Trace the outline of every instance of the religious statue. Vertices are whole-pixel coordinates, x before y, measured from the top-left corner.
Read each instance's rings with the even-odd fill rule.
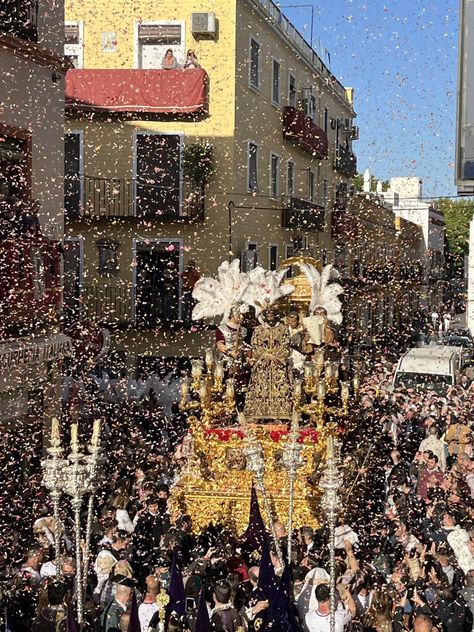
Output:
[[[232,365],[239,360],[245,347],[245,340],[247,333],[247,329],[242,326],[243,318],[243,311],[241,307],[233,306],[230,311],[229,319],[223,320],[216,330],[215,334],[216,348],[228,367]]]
[[[310,341],[315,346],[320,346],[334,342],[335,338],[334,332],[329,323],[326,310],[322,306],[315,308],[313,315],[303,319],[304,325],[308,333]]]
[[[291,386],[292,378],[287,361],[290,355],[290,338],[288,327],[280,320],[278,312],[274,306],[269,306],[262,313],[263,323],[255,328],[251,342],[251,376],[246,397],[244,412],[248,419],[273,419],[277,420],[290,419],[292,410],[291,397]]]
[[[293,368],[296,373],[301,373],[303,369],[303,364],[313,352],[313,346],[310,341],[310,335],[304,326],[297,310],[291,310],[288,315],[288,329],[290,337],[291,357],[293,364]]]
[[[337,296],[343,292],[342,286],[335,281],[339,275],[332,265],[325,266],[321,272],[314,266],[310,264],[302,264],[301,268],[311,283],[312,295],[308,310],[309,316],[302,321],[309,335],[310,341],[313,345],[320,347],[335,342],[335,334],[331,324],[340,325],[342,321],[341,302]]]

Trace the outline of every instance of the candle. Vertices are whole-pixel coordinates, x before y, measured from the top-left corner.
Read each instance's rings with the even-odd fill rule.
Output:
[[[327,448],[327,459],[333,459],[334,457],[334,452],[333,437],[331,436],[328,437]]]
[[[58,440],[59,438],[59,421],[57,418],[53,418],[52,420],[51,435],[51,442],[53,442],[53,440]]]
[[[206,366],[208,370],[211,370],[213,362],[214,356],[214,352],[212,348],[208,348],[205,353],[205,360]]]
[[[307,379],[312,377],[313,369],[313,363],[311,362],[305,362],[304,365],[304,377]]]
[[[330,364],[332,364],[332,376],[333,378],[337,378],[339,373],[339,363],[336,361],[334,361]]]
[[[292,423],[291,425],[293,430],[298,430],[299,426],[299,414],[297,411],[293,411],[292,418]]]
[[[202,361],[198,359],[195,359],[191,361],[192,368],[191,370],[191,374],[194,379],[198,379],[201,377],[202,373]]]
[[[77,451],[78,441],[78,425],[77,423],[73,423],[72,425],[71,423],[71,440],[70,444],[73,449],[73,451]]]
[[[203,401],[207,399],[207,387],[205,383],[202,383],[199,389],[199,394],[201,401]]]
[[[218,379],[222,379],[224,374],[224,370],[223,363],[222,361],[217,361],[215,365],[215,377]]]
[[[318,367],[322,367],[324,364],[324,348],[319,348],[316,352],[316,364]]]
[[[341,397],[343,401],[347,401],[349,398],[349,384],[346,382],[341,382]]]
[[[357,375],[353,378],[353,382],[354,390],[357,392],[359,389],[360,383],[359,378]]]
[[[302,387],[301,380],[296,380],[294,383],[294,394],[296,398],[300,398],[302,393]]]
[[[95,448],[99,445],[99,441],[101,425],[100,419],[95,419],[94,422],[93,426],[93,430],[91,442],[91,445]]]
[[[324,381],[321,380],[318,384],[318,399],[324,400],[326,395],[326,390],[325,386]]]
[[[232,379],[228,379],[226,383],[226,397],[231,400],[234,399],[234,380]]]
[[[333,377],[333,363],[329,361],[326,362],[325,371],[325,375],[327,379],[329,379]]]
[[[187,379],[183,379],[182,383],[181,384],[181,397],[184,401],[185,400],[187,399],[188,391],[188,384]]]

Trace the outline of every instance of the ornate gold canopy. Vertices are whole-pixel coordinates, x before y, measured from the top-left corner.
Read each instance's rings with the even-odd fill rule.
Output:
[[[303,264],[309,264],[315,266],[321,273],[322,269],[322,265],[321,261],[311,256],[303,254],[299,254],[284,261],[280,267],[279,271],[295,267],[299,268],[299,274],[283,281],[282,284],[287,285],[291,284],[296,289],[285,300],[287,310],[291,304],[302,314],[307,312],[308,306],[311,300],[312,290],[307,276],[301,271],[300,266]]]

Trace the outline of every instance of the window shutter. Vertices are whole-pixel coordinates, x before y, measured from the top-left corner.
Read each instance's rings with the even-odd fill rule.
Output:
[[[65,36],[64,40],[66,44],[75,45],[79,45],[79,24],[65,24],[64,30]]]
[[[143,25],[143,24],[139,26],[138,33],[138,37],[140,41],[152,40],[163,41],[168,43],[181,44],[181,24],[157,24]]]

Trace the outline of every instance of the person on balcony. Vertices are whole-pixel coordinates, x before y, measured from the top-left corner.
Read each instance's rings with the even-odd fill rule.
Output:
[[[169,70],[177,69],[180,67],[172,49],[167,49],[167,50],[164,57],[162,61],[162,69]]]
[[[201,67],[198,61],[198,59],[194,51],[190,49],[191,50],[188,50],[185,62],[183,66],[184,69],[191,69],[196,68],[196,69]]]

